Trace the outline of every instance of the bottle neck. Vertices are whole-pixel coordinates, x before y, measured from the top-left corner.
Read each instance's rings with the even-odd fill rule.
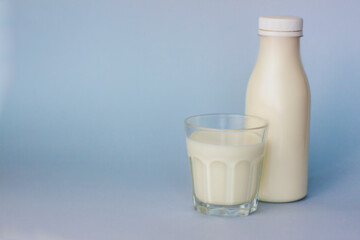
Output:
[[[261,36],[260,41],[260,45],[258,57],[258,61],[274,61],[274,60],[278,61],[297,62],[301,62],[300,57],[300,40],[299,42],[300,37],[285,37],[265,36]]]

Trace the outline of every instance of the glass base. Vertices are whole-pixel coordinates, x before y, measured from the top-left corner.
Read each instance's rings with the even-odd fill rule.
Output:
[[[257,196],[251,203],[247,203],[236,205],[216,205],[204,203],[199,200],[194,196],[193,195],[194,209],[194,210],[201,213],[206,215],[221,216],[227,216],[231,217],[240,216],[247,216],[251,213],[257,211],[258,201]]]

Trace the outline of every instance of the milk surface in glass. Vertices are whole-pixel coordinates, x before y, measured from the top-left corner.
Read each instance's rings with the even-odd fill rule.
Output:
[[[259,182],[264,154],[264,146],[260,136],[255,133],[234,132],[230,131],[214,132],[209,132],[195,131],[186,140],[192,175],[194,196],[199,200],[204,203],[220,205],[235,205],[249,203],[255,199]]]

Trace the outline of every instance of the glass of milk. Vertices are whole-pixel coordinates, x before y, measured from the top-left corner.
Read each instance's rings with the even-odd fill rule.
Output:
[[[256,211],[258,203],[258,192],[262,166],[264,155],[265,138],[267,126],[267,121],[261,118],[253,116],[247,116],[236,114],[205,114],[189,117],[185,121],[186,141],[192,178],[194,209],[206,215],[237,216],[241,215],[244,216]]]

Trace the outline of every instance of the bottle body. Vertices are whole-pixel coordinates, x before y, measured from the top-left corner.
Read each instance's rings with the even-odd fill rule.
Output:
[[[289,202],[298,200],[304,198],[307,193],[308,163],[309,130],[310,106],[310,92],[308,82],[301,62],[299,50],[299,37],[289,37],[261,36],[259,54],[257,62],[249,81],[246,96],[246,114],[258,116],[265,118],[269,123],[265,155],[260,185],[259,195],[259,199],[263,201],[274,202]]]

